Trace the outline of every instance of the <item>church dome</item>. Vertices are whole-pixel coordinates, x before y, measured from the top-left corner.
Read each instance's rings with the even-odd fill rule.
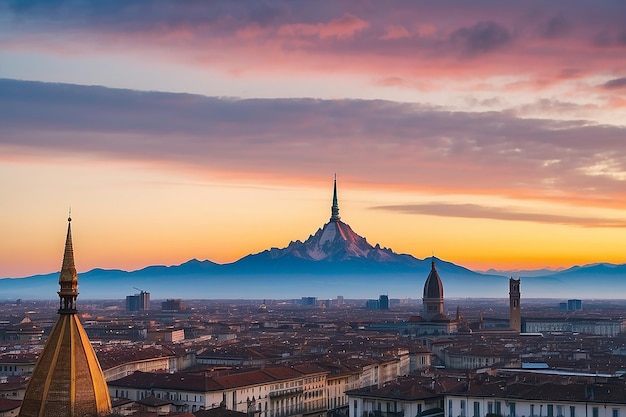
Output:
[[[433,259],[431,270],[424,285],[424,289],[423,296],[424,299],[443,299],[443,285],[438,273],[436,269],[434,260]]]

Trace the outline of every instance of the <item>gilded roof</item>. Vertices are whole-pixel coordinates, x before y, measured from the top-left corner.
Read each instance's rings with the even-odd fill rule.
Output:
[[[52,331],[40,356],[26,391],[20,413],[20,417],[66,417],[82,416],[88,414],[97,415],[110,412],[110,400],[106,383],[93,349],[90,344],[87,336],[76,314],[61,314]]]
[[[106,382],[94,351],[76,313],[75,302],[77,295],[78,278],[74,264],[70,219],[68,219],[68,228],[63,261],[59,282],[61,288],[59,292],[60,302],[59,317],[50,334],[36,364],[24,396],[19,417],[78,417],[111,413],[111,404]]]

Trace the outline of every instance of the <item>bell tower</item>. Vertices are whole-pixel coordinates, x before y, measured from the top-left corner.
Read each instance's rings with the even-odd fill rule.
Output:
[[[521,296],[520,289],[520,279],[515,280],[512,276],[509,281],[509,287],[510,289],[509,293],[510,299],[510,312],[509,327],[519,333],[521,332],[521,311],[520,300]]]

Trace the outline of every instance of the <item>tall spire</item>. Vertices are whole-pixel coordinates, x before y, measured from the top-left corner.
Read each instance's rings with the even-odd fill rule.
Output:
[[[78,282],[73,253],[71,233],[71,216],[68,220],[68,227],[63,262],[59,279],[60,289],[59,294],[61,305],[58,311],[59,316],[47,339],[43,350],[40,354],[25,392],[20,410],[19,417],[78,417],[107,415],[111,413],[111,402],[105,378],[94,350],[76,312],[75,303],[78,293],[77,288]]]
[[[63,260],[59,279],[60,291],[58,292],[60,299],[60,303],[59,314],[72,314],[76,313],[76,299],[78,295],[78,279],[74,261],[73,249],[71,231],[71,217],[68,217],[68,226]]]
[[[334,183],[333,200],[331,210],[331,216],[330,220],[333,221],[340,221],[337,193],[336,175],[335,173],[334,179]]]

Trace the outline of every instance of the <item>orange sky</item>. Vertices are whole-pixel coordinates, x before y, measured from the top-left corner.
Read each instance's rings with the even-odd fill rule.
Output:
[[[230,263],[247,254],[305,239],[329,219],[333,174],[337,172],[342,219],[371,242],[422,258],[434,255],[475,270],[558,268],[597,262],[625,263],[626,155],[624,116],[626,104],[626,45],[622,19],[626,6],[615,2],[499,2],[495,1],[423,3],[335,2],[313,7],[305,2],[228,2],[218,5],[159,2],[138,10],[131,6],[84,1],[65,3],[32,2],[29,7],[0,6],[0,22],[6,29],[0,39],[0,198],[2,242],[0,278],[51,272],[60,268],[67,210],[72,207],[77,266],[81,272],[95,267],[135,269],[154,264],[178,264],[194,258]]]

